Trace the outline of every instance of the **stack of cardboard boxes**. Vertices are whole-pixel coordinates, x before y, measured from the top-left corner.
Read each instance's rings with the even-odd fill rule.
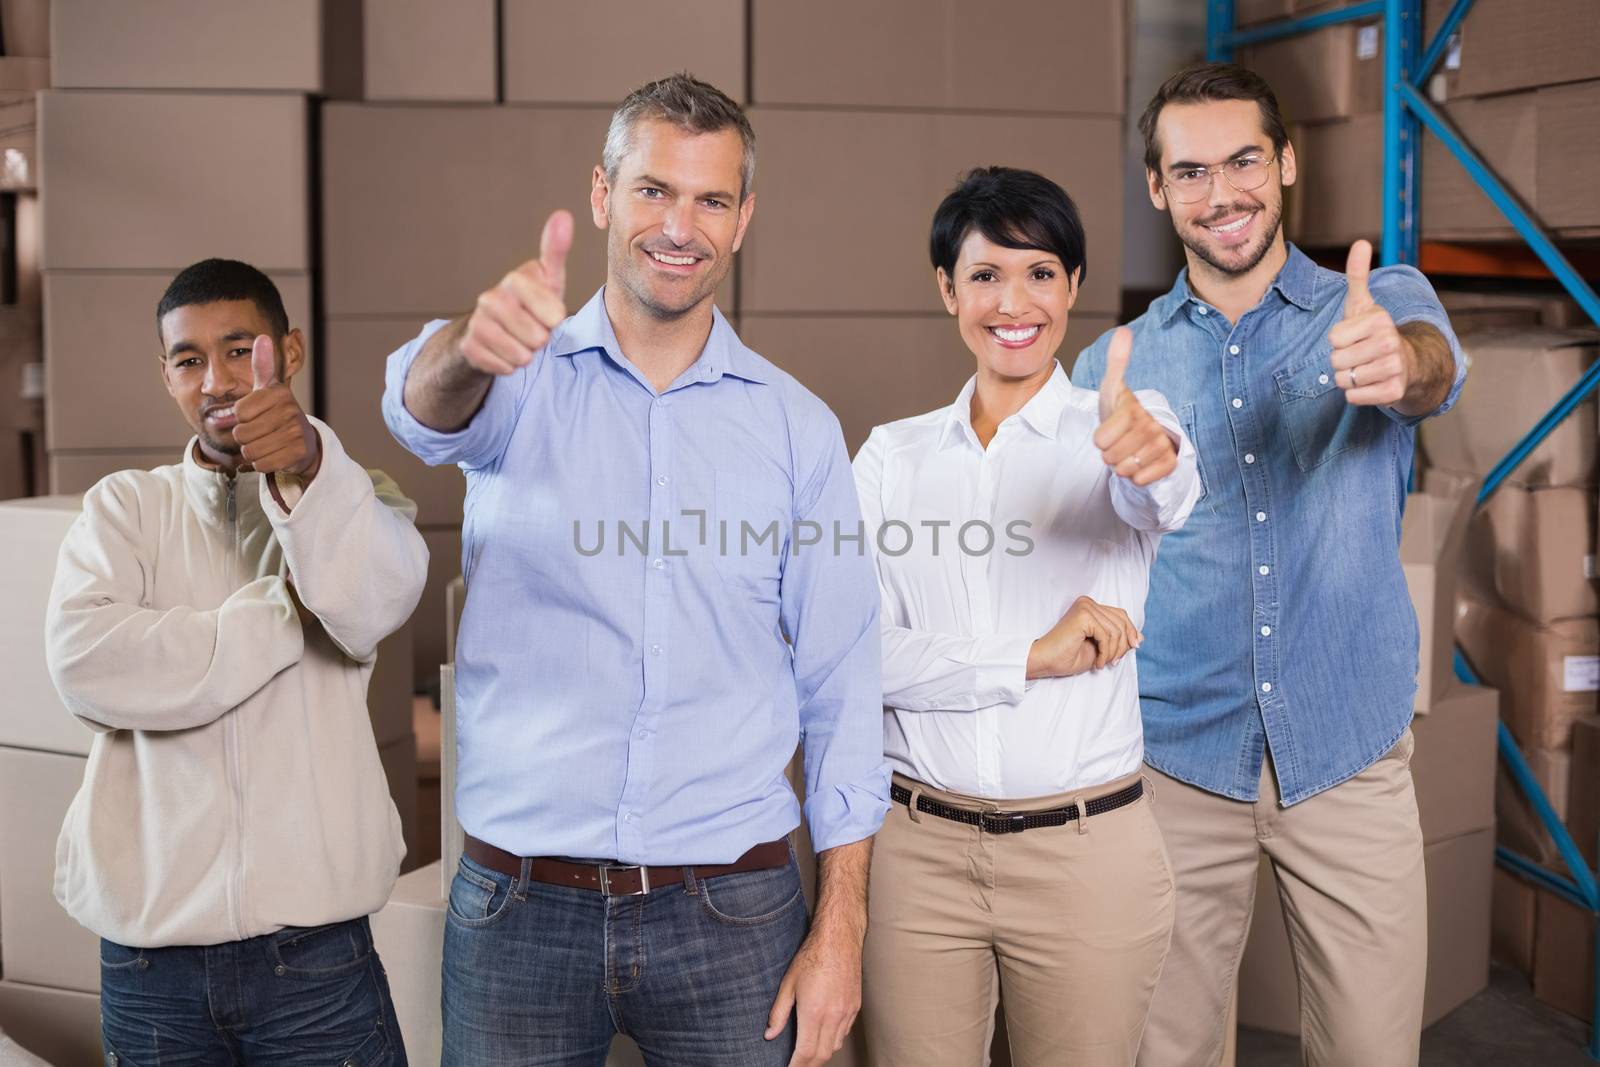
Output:
[[[1600,164],[1600,146],[1593,134],[1600,121],[1600,24],[1590,0],[1478,0],[1465,18],[1430,90],[1448,117],[1515,194],[1548,229],[1566,237],[1600,235],[1600,210],[1589,177]],[[1421,184],[1421,226],[1425,238],[1448,240],[1501,239],[1515,233],[1437,138],[1423,140]],[[1430,36],[1451,6],[1450,0],[1425,0],[1425,22]]]
[[[1468,660],[1482,679],[1503,692],[1501,714],[1541,787],[1592,866],[1600,838],[1600,587],[1595,583],[1596,483],[1600,465],[1596,402],[1592,396],[1560,423],[1542,445],[1521,462],[1472,519],[1462,557],[1456,636]],[[1462,346],[1473,363],[1456,410],[1421,427],[1427,466],[1424,484],[1433,489],[1480,480],[1600,358],[1600,331],[1556,324],[1571,321],[1570,308],[1562,301],[1479,293],[1460,313]],[[1497,954],[1532,976],[1536,995],[1575,1013],[1587,1014],[1588,951],[1573,952],[1572,923],[1556,900],[1505,873],[1495,874],[1495,940]],[[1502,769],[1496,795],[1499,842],[1541,863],[1561,868],[1554,844],[1529,803]],[[1540,321],[1525,324],[1531,311]]]
[[[1423,1024],[1430,1024],[1486,987],[1490,950],[1489,925],[1494,844],[1494,782],[1499,695],[1494,689],[1462,686],[1454,680],[1452,627],[1459,563],[1477,485],[1465,480],[1434,493],[1412,494],[1404,517],[1400,552],[1420,631],[1419,674],[1413,725],[1415,747],[1411,765],[1424,843],[1428,904],[1428,958]],[[1299,989],[1272,867],[1264,857],[1259,867],[1252,925],[1239,976],[1238,1020],[1245,1025],[1291,1034],[1299,1034]]]

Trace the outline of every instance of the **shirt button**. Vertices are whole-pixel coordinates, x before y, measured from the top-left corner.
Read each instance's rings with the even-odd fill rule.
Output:
[[[1234,398],[1232,401],[1232,406],[1237,409],[1242,407],[1243,401],[1239,398]]]
[[[637,734],[638,739],[645,740],[650,736],[650,731],[647,729],[640,729]]]
[[[657,478],[656,482],[658,486],[666,486],[668,483],[668,476],[662,475]]]
[[[1270,626],[1261,626],[1260,631],[1261,635],[1265,637],[1270,636],[1272,631]]]
[[[662,654],[662,647],[658,644],[652,645],[650,650],[652,655],[658,656]]]
[[[665,565],[664,559],[660,558],[656,558],[652,563],[653,567],[659,571],[664,569]]]
[[[1199,306],[1198,309],[1199,314],[1204,315],[1209,314],[1209,308],[1205,306]]]
[[[1265,576],[1269,574],[1269,566],[1263,565],[1258,568],[1259,575]]]
[[[624,814],[624,821],[630,823],[635,820],[635,813],[630,811]]]
[[[1229,350],[1230,354],[1237,355],[1240,353],[1240,347],[1236,344],[1230,346]]]
[[[1246,464],[1254,464],[1256,458],[1253,453],[1248,453],[1244,456]]]
[[[1256,518],[1258,522],[1264,522],[1266,518],[1266,513],[1263,511],[1258,511],[1256,514]]]
[[[1262,691],[1266,693],[1270,693],[1272,686],[1270,682],[1263,682],[1261,686]]]
[[[1329,377],[1325,374],[1320,374],[1318,380],[1319,384],[1326,385],[1329,381]]]

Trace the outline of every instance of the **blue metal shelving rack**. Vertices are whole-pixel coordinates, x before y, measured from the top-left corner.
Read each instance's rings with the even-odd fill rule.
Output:
[[[1436,135],[1592,321],[1600,325],[1600,298],[1560,251],[1542,227],[1442,113],[1427,101],[1423,88],[1442,60],[1450,39],[1472,6],[1473,0],[1456,0],[1432,40],[1423,48],[1421,0],[1370,0],[1340,9],[1236,30],[1233,0],[1208,0],[1206,58],[1226,61],[1237,47],[1308,32],[1324,26],[1383,17],[1383,205],[1381,263],[1418,263],[1416,184],[1419,136],[1423,128]],[[1507,848],[1496,848],[1498,864],[1596,915],[1595,998],[1588,1050],[1591,1059],[1600,1060],[1600,886],[1502,721],[1498,737],[1499,754],[1557,845],[1566,872],[1553,871]],[[1598,361],[1488,474],[1476,500],[1480,505],[1568,414],[1600,385],[1600,365]],[[1458,649],[1455,662],[1456,672],[1465,683],[1477,684],[1476,675]]]

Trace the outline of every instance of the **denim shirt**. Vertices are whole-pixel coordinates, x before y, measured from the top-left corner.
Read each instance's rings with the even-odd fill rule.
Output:
[[[1256,800],[1264,753],[1269,746],[1285,807],[1355,776],[1392,748],[1410,725],[1418,664],[1418,629],[1398,555],[1400,528],[1418,421],[1388,408],[1349,405],[1334,376],[1328,332],[1342,317],[1347,282],[1290,246],[1287,261],[1263,299],[1234,324],[1191,292],[1186,273],[1137,320],[1127,386],[1163,392],[1198,451],[1203,493],[1185,527],[1165,537],[1151,575],[1144,642],[1138,655],[1147,762],[1165,774],[1229,798]],[[1455,381],[1438,415],[1453,405],[1466,374],[1466,363],[1432,287],[1416,269],[1400,265],[1373,271],[1370,292],[1398,324],[1417,320],[1433,326],[1449,341],[1456,365]],[[1104,370],[1110,332],[1081,354],[1072,373],[1073,384],[1095,389]]]

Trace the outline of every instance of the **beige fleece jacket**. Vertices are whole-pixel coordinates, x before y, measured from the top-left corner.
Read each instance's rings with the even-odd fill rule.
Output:
[[[378,642],[405,622],[421,597],[428,552],[414,525],[415,507],[391,480],[354,462],[327,426],[312,419],[323,443],[320,471],[302,493],[292,477],[278,481],[292,512],[274,501],[262,475],[227,476],[196,463],[193,438],[178,465],[113,473],[91,489],[61,548],[46,622],[47,664],[67,708],[95,732],[82,786],[69,809],[57,845],[55,896],[73,917],[99,936],[130,946],[208,945],[362,916],[381,908],[390,894],[404,850],[399,823],[381,767],[365,700]],[[302,628],[285,581],[290,575],[302,602],[321,624]]]

